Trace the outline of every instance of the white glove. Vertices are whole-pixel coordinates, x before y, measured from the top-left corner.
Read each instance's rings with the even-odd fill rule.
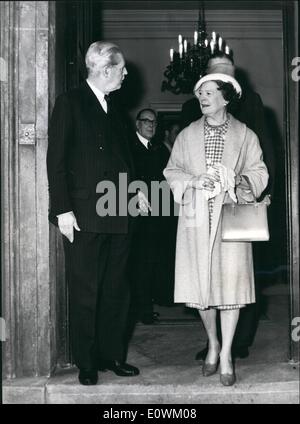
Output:
[[[226,167],[220,163],[214,164],[216,165],[208,167],[207,173],[211,175],[219,175],[220,181],[215,183],[215,187],[213,191],[203,190],[203,193],[207,200],[216,196],[222,191],[226,192],[227,190],[229,195],[235,203],[237,200],[235,193],[235,172],[230,168]]]

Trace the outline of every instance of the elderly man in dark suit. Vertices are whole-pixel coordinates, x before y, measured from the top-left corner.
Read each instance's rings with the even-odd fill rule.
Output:
[[[118,46],[111,43],[98,41],[90,45],[86,55],[88,78],[81,86],[61,95],[57,98],[50,122],[47,160],[50,200],[50,221],[58,226],[63,235],[66,265],[66,274],[69,288],[70,306],[70,318],[72,350],[76,365],[79,369],[79,380],[81,384],[88,385],[96,384],[98,380],[98,370],[104,371],[108,369],[121,376],[133,376],[138,374],[139,370],[125,362],[125,352],[124,339],[129,303],[129,284],[126,271],[131,239],[131,222],[128,214],[120,213],[121,207],[117,200],[119,196],[119,177],[121,173],[128,185],[132,181],[134,167],[126,135],[126,129],[118,108],[107,96],[112,92],[120,88],[127,72],[123,55]],[[114,213],[106,214],[100,198],[106,194],[98,184],[107,180],[112,183],[116,190],[116,198],[112,198]],[[127,199],[127,185],[121,197]]]
[[[275,174],[275,166],[274,147],[270,138],[265,124],[264,107],[260,96],[249,87],[242,84],[243,92],[240,101],[228,109],[233,116],[245,124],[257,134],[263,152],[264,158],[269,174],[269,182],[267,187],[261,197],[267,194],[273,195]],[[245,358],[249,353],[248,349],[252,344],[258,324],[259,316],[259,310],[261,298],[260,292],[259,269],[263,265],[264,257],[264,244],[260,243],[254,243],[254,260],[256,285],[256,292],[257,302],[248,306],[241,311],[239,320],[233,342],[232,353],[234,357]],[[223,73],[231,76],[235,76],[235,69],[233,59],[221,52],[216,52],[209,60],[206,72],[207,74],[216,73]],[[181,127],[185,127],[202,116],[199,102],[197,98],[192,98],[182,105],[181,120]],[[205,359],[207,352],[207,347],[196,354],[196,359]]]
[[[151,195],[151,183],[156,182],[160,183],[165,180],[162,172],[168,160],[169,155],[167,150],[163,144],[155,141],[155,137],[157,128],[157,117],[156,113],[153,109],[147,108],[139,111],[136,117],[136,133],[133,133],[131,139],[131,146],[136,172],[137,179],[145,184],[147,193],[144,193],[148,201],[148,212],[136,218],[135,227],[133,238],[131,260],[131,271],[133,286],[133,305],[136,319],[147,325],[152,324],[158,321],[158,314],[154,312],[153,307],[154,300],[160,293],[164,278],[165,267],[163,263],[163,255],[161,249],[165,244],[166,230],[166,221],[169,217],[161,217],[161,207],[159,210],[159,216],[153,216]]]

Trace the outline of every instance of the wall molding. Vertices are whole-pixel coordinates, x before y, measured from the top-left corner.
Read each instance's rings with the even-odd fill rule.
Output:
[[[7,81],[1,82],[1,213],[3,296],[3,316],[6,321],[7,338],[3,351],[3,378],[45,375],[49,374],[51,350],[50,345],[49,295],[50,291],[49,272],[48,186],[46,168],[48,113],[48,33],[45,29],[48,23],[48,2],[44,1],[37,2],[7,1],[0,4],[1,33],[0,42],[0,55],[7,65]],[[30,143],[21,139],[25,132],[30,133]]]
[[[152,108],[158,112],[180,112],[182,108],[182,102],[176,102],[178,103],[172,102],[151,102],[149,107]]]
[[[178,34],[181,33],[186,36],[192,38],[193,31],[197,28],[198,10],[137,10],[103,10],[102,15],[103,34],[109,39],[126,39],[147,38],[168,39],[177,38]],[[209,32],[213,30],[218,31],[226,40],[233,39],[282,39],[282,12],[279,10],[217,10],[206,12],[207,31]]]
[[[15,68],[16,57],[15,48],[19,40],[18,33],[15,29],[16,23],[16,2],[0,2],[0,27],[1,31],[0,44],[0,55],[5,63],[7,70],[7,79],[1,82],[0,98],[1,102],[1,123],[0,127],[1,133],[1,241],[2,245],[1,254],[2,288],[2,315],[6,322],[6,340],[3,346],[3,377],[15,378],[20,368],[20,341],[17,311],[20,304],[19,283],[20,278],[19,261],[20,248],[19,244],[18,215],[18,183],[15,176],[18,160],[18,151],[15,145],[15,135],[17,131],[17,124],[14,118],[14,110],[18,110],[18,97],[16,88],[18,77],[18,72]]]

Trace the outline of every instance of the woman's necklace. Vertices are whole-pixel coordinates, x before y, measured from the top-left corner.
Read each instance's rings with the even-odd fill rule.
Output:
[[[226,125],[229,119],[229,118],[226,114],[226,117],[223,123],[217,125],[213,125],[208,122],[207,117],[206,120],[207,129],[208,131],[210,136],[214,136],[217,133],[221,132],[223,127]]]
[[[227,114],[226,113],[225,118],[222,123],[215,125],[208,122],[208,118],[206,118],[207,125],[212,128],[217,128],[222,126],[227,122],[229,118]]]

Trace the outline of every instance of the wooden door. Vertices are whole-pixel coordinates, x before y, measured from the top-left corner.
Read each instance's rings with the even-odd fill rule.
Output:
[[[88,47],[93,40],[93,21],[93,8],[92,1],[77,1],[71,2],[65,1],[63,2],[55,2],[55,13],[56,19],[55,26],[56,30],[55,45],[55,85],[52,90],[52,94],[50,104],[51,110],[53,106],[55,98],[62,92],[78,86],[86,79],[85,54]],[[64,256],[62,238],[58,231],[51,226],[51,257],[50,259],[53,272],[52,279],[54,283],[54,287],[52,295],[52,316],[55,323],[54,335],[53,336],[57,360],[55,365],[62,367],[69,366],[72,362],[72,357],[70,345],[69,328],[69,318],[68,295],[67,283],[64,268]]]

